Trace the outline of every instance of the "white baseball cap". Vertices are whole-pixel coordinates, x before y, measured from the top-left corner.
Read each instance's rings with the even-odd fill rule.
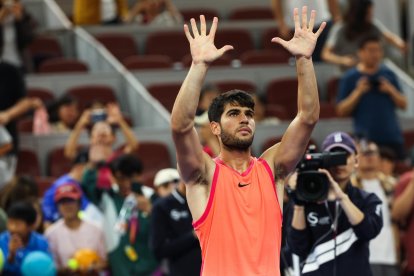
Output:
[[[175,182],[180,180],[180,178],[179,174],[177,170],[172,168],[165,168],[167,169],[163,169],[157,172],[154,179],[154,187],[157,187],[170,182]]]

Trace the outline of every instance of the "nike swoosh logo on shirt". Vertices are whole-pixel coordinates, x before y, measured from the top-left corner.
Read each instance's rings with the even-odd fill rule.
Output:
[[[239,182],[238,187],[244,187],[250,185],[250,183],[244,184],[243,184]]]

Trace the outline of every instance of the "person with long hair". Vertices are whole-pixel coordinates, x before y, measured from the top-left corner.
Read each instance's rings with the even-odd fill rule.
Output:
[[[391,32],[380,22],[374,19],[374,3],[370,0],[349,0],[348,8],[344,16],[344,21],[335,24],[330,31],[327,41],[322,51],[322,59],[327,62],[339,65],[343,69],[348,69],[356,65],[357,61],[357,51],[359,42],[366,37],[378,36],[393,46],[397,48],[402,52],[405,53],[407,46],[405,42],[399,37]]]

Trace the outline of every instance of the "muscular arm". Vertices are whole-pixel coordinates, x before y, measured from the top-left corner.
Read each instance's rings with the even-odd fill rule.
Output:
[[[191,35],[188,26],[184,24],[184,31],[189,42],[193,61],[189,71],[181,87],[173,107],[171,118],[171,126],[173,139],[176,147],[178,163],[183,180],[188,184],[193,183],[205,175],[206,169],[206,165],[212,165],[212,161],[203,151],[196,131],[194,127],[194,119],[200,94],[201,88],[205,78],[209,64],[221,56],[228,50],[233,49],[228,44],[220,49],[215,48],[214,41],[215,34],[217,27],[218,19],[214,18],[209,34],[207,36],[206,24],[204,16],[200,16],[200,30],[198,30],[194,19],[191,19],[191,24],[193,35]]]
[[[410,214],[412,210],[414,198],[414,178],[412,178],[401,194],[395,198],[394,203],[392,207],[392,218],[397,221],[402,222],[406,220],[406,219]]]
[[[282,178],[292,171],[304,153],[312,131],[319,117],[319,99],[315,73],[311,57],[317,38],[325,26],[324,22],[316,33],[312,32],[315,16],[315,11],[312,11],[308,27],[306,15],[307,11],[304,7],[302,10],[302,28],[299,24],[299,17],[297,8],[294,12],[295,24],[295,35],[289,42],[283,41],[279,38],[272,40],[281,44],[293,54],[296,58],[298,81],[298,111],[297,115],[286,131],[280,143],[270,148],[263,156],[270,164],[274,164],[275,172],[275,177]]]

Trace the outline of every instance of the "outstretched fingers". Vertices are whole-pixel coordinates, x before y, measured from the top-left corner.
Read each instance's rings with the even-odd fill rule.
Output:
[[[303,6],[302,9],[302,27],[303,29],[307,29],[308,24],[307,19],[307,6]]]
[[[210,29],[209,36],[214,39],[217,29],[218,22],[218,18],[216,17],[215,17],[213,19],[212,25]]]
[[[220,56],[224,55],[227,51],[235,49],[234,48],[234,47],[230,45],[226,45],[224,46],[218,50],[220,55]]]
[[[279,37],[276,37],[271,40],[271,41],[275,43],[277,43],[284,47],[285,48],[287,47],[288,41],[284,40],[283,39]]]
[[[190,22],[191,24],[193,34],[194,38],[198,37],[200,35],[198,31],[196,22],[194,18],[191,18]]]
[[[206,34],[206,22],[205,17],[204,15],[200,15],[200,32],[202,36],[205,36]]]
[[[316,37],[319,37],[322,32],[326,26],[326,22],[322,22],[322,23],[316,33],[315,32]]]
[[[294,8],[293,13],[294,20],[295,26],[296,31],[298,29],[300,29],[299,19],[299,15],[298,8]]]
[[[191,42],[193,38],[190,33],[189,28],[187,24],[184,24],[184,32],[186,36],[188,41]]]
[[[316,11],[314,10],[311,11],[311,16],[310,18],[308,30],[312,31],[314,27],[315,19],[316,15]]]

